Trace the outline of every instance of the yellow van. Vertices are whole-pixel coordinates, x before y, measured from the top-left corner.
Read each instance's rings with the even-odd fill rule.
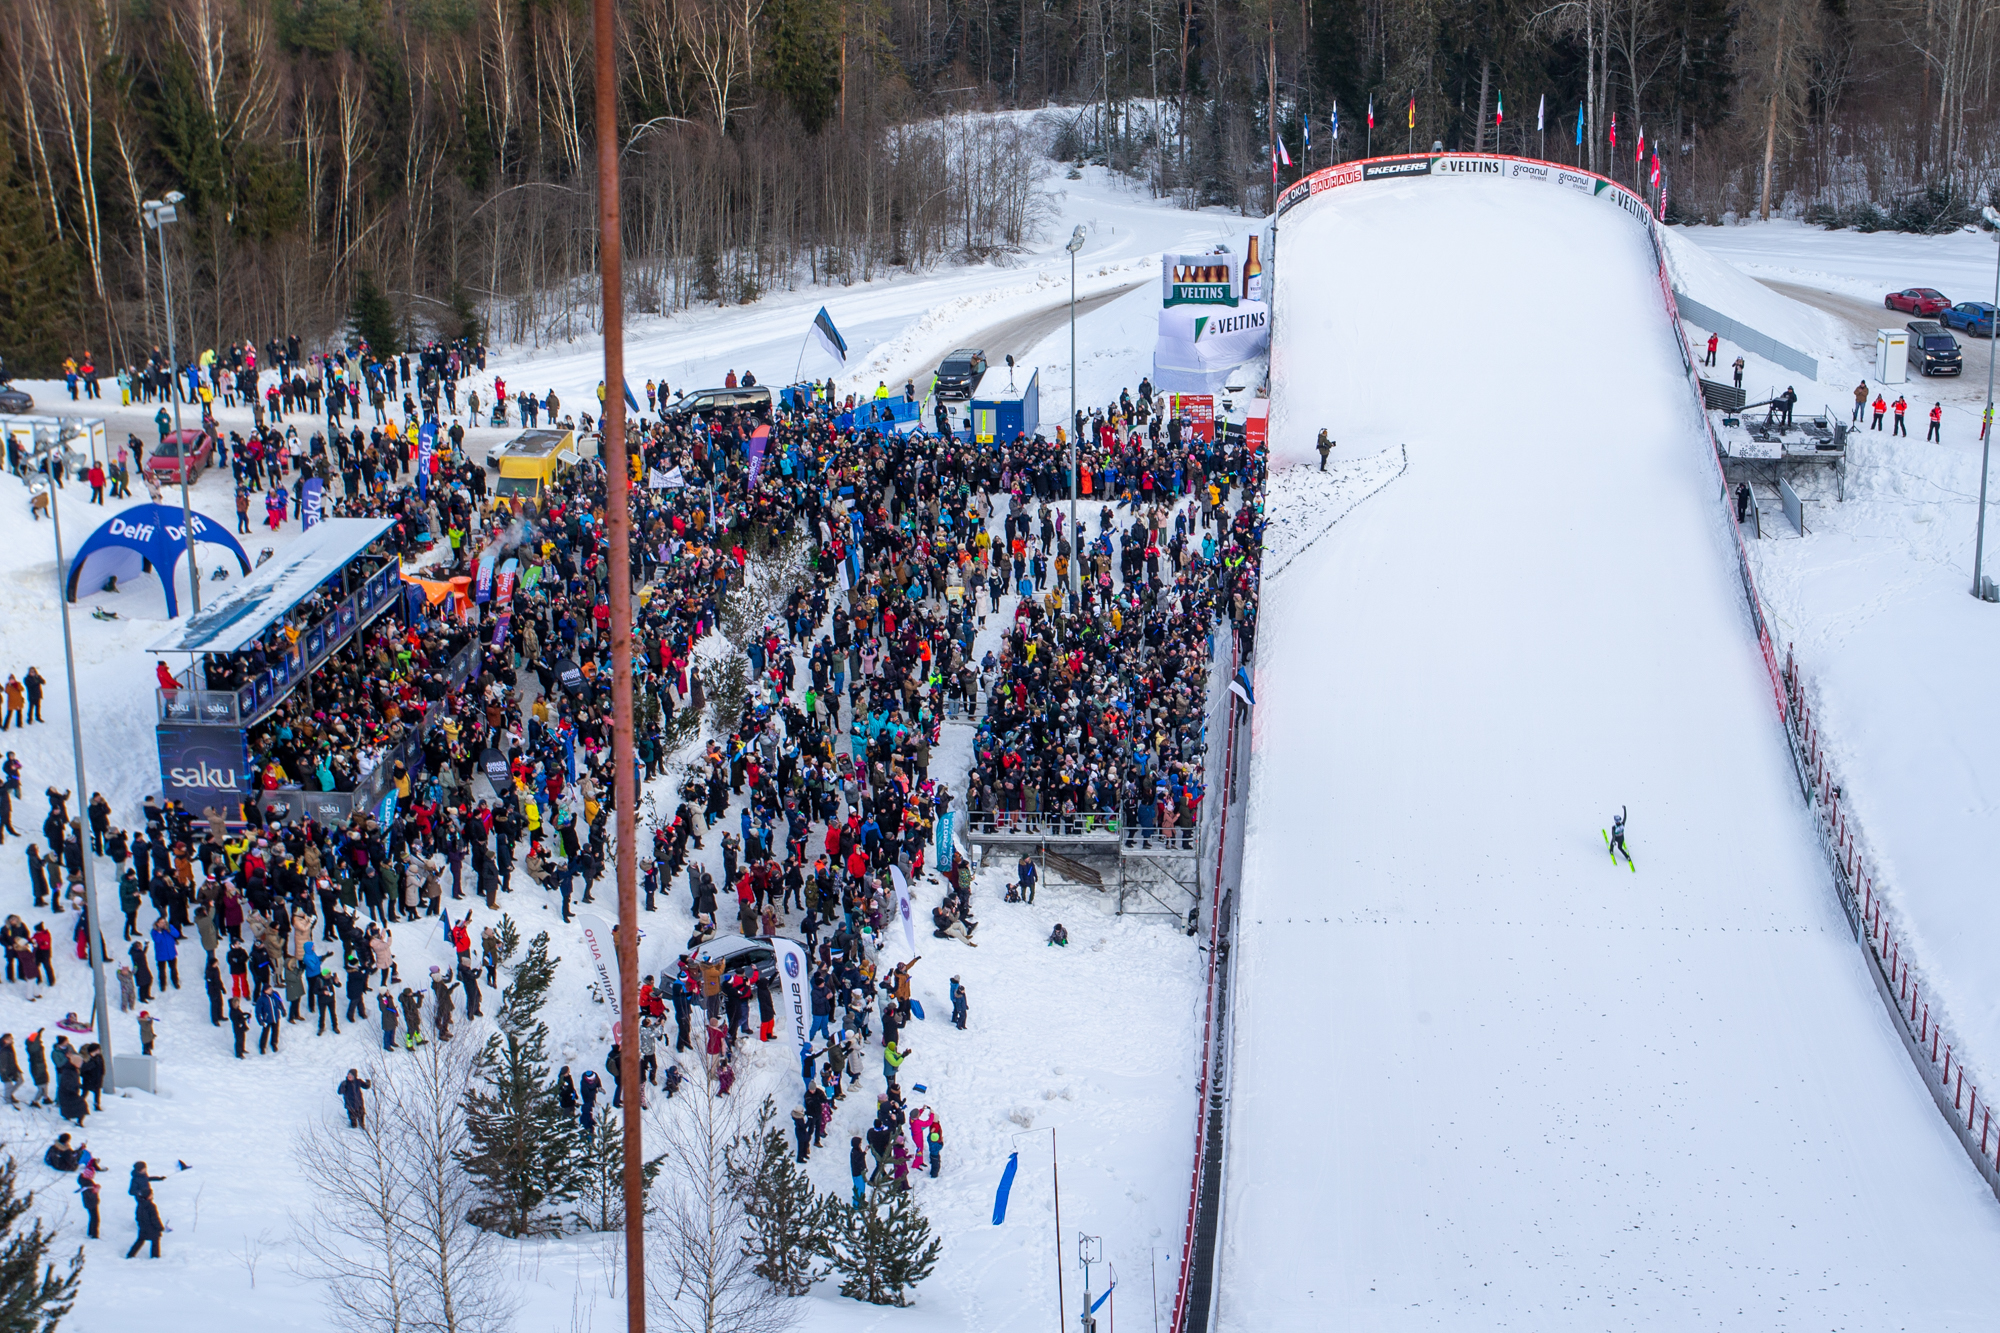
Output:
[[[494,506],[510,506],[518,497],[522,502],[539,505],[548,486],[578,460],[574,431],[529,430],[495,449],[489,455],[488,464],[497,468],[500,478],[493,495]]]

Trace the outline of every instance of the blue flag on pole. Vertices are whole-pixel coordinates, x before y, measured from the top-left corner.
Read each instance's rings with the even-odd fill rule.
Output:
[[[1575,145],[1580,146],[1583,141],[1585,115],[1584,108],[1580,104],[1576,125]]]
[[[994,1226],[1004,1223],[1010,1190],[1018,1169],[1018,1151],[1011,1154],[1005,1167],[997,1190],[992,1219]]]
[[[1332,134],[1337,141],[1339,130],[1339,120],[1337,100],[1333,103],[1330,121]]]
[[[1116,1284],[1115,1279],[1096,1300],[1090,1305],[1090,1313],[1094,1314],[1104,1304],[1115,1289]]]
[[[630,409],[634,414],[638,414],[641,409],[628,379],[623,382],[624,399]]]

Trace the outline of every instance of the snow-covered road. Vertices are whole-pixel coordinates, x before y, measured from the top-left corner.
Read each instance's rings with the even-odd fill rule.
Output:
[[[1316,424],[1332,426],[1344,457],[1408,445],[1408,471],[1349,515],[1267,588],[1244,865],[1219,1319],[1222,1329],[1970,1329],[1991,1324],[2000,1211],[1949,1134],[1893,1034],[1834,900],[1798,795],[1727,543],[1714,474],[1639,226],[1604,203],[1525,183],[1430,180],[1338,190],[1281,224],[1275,457],[1306,458]],[[1638,873],[1609,865],[1600,829],[1629,805]],[[1437,311],[1484,333],[1440,376]]]

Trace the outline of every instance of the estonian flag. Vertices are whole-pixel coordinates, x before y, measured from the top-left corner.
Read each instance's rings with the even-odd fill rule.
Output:
[[[813,321],[812,332],[824,349],[837,360],[844,365],[847,358],[847,344],[837,330],[826,309],[822,306],[818,311]]]
[[[631,387],[628,379],[623,382],[624,399],[627,405],[635,415],[641,411],[639,404]]]
[[[1248,667],[1240,668],[1230,682],[1230,692],[1243,700],[1246,706],[1254,707],[1254,690]]]

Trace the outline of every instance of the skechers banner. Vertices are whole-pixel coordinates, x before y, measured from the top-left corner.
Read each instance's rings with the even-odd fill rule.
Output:
[[[1371,180],[1424,176],[1430,175],[1432,158],[1428,155],[1384,158],[1362,162],[1362,180]]]

